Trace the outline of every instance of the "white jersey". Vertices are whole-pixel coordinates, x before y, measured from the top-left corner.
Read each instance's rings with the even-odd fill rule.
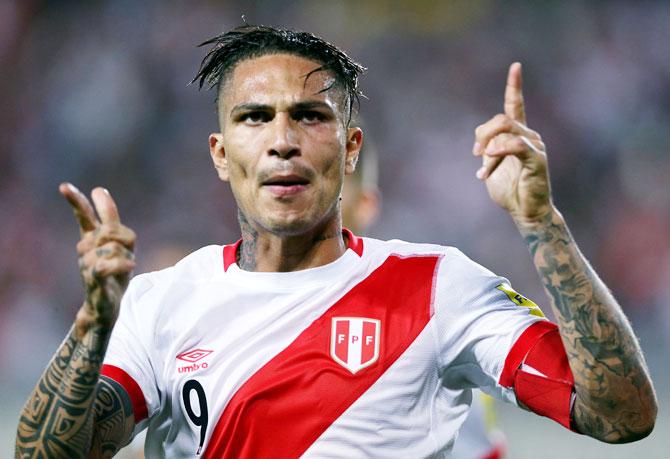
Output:
[[[274,458],[305,457],[328,458],[400,458],[447,457],[471,403],[473,386],[499,398],[516,404],[514,391],[499,384],[506,357],[519,335],[533,323],[546,320],[534,308],[520,307],[511,298],[508,282],[475,263],[454,248],[357,237],[345,230],[349,240],[346,252],[332,263],[300,272],[258,273],[241,270],[234,261],[237,245],[205,247],[188,256],[171,268],[134,277],[123,299],[120,314],[109,343],[102,372],[126,387],[135,408],[136,432],[148,427],[145,449],[146,457]]]

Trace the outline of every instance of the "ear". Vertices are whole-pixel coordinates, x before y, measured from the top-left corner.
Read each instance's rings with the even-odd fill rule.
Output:
[[[345,162],[345,174],[352,174],[354,171],[362,145],[363,139],[363,134],[361,129],[357,127],[352,128],[348,128],[347,133],[346,153]]]
[[[229,178],[227,165],[227,161],[223,144],[223,137],[221,133],[212,133],[209,137],[209,143],[210,153],[214,166],[217,171],[218,175],[222,181],[228,181]]]

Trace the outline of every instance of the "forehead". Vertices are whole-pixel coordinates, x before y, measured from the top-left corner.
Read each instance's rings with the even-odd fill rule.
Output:
[[[253,103],[270,104],[278,101],[295,102],[301,100],[316,100],[327,101],[336,104],[335,96],[336,90],[321,91],[333,85],[334,77],[328,72],[321,71],[309,74],[322,65],[318,62],[299,56],[288,54],[270,54],[244,60],[238,63],[222,89],[221,99],[222,105],[231,108],[240,103]]]

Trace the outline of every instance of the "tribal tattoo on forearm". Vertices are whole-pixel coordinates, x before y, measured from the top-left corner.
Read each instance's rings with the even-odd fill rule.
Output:
[[[104,453],[94,457],[111,457],[109,452],[113,449],[108,436],[119,439],[120,432],[128,432],[128,424],[132,428],[132,408],[123,389],[114,388],[108,380],[98,382],[102,360],[109,336],[109,331],[104,331],[94,326],[78,341],[73,327],[44,373],[21,413],[18,427],[15,456],[19,458],[69,458],[86,457],[91,449],[94,436],[94,421],[100,425],[105,424],[105,434],[96,436],[98,451]]]
[[[576,398],[573,413],[574,427],[580,432],[608,442],[627,442],[642,438],[650,432],[650,419],[655,417],[655,396],[642,353],[630,325],[616,301],[580,252],[560,214],[552,214],[539,225],[521,230],[559,323],[561,333],[575,381]]]
[[[126,391],[115,381],[102,375],[98,384],[98,390],[94,406],[96,426],[91,450],[94,457],[112,457],[120,448],[126,444],[131,437],[134,426],[133,409],[132,403]]]

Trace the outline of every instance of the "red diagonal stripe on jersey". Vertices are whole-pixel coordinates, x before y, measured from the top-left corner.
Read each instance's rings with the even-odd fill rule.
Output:
[[[299,457],[353,403],[390,367],[416,338],[430,320],[434,278],[439,256],[408,257],[391,256],[369,276],[350,291],[304,331],[286,348],[267,363],[240,387],[223,411],[212,434],[203,457],[236,459],[281,458]],[[380,356],[378,361],[354,374],[333,360],[329,353],[332,317],[363,317],[381,320]]]

